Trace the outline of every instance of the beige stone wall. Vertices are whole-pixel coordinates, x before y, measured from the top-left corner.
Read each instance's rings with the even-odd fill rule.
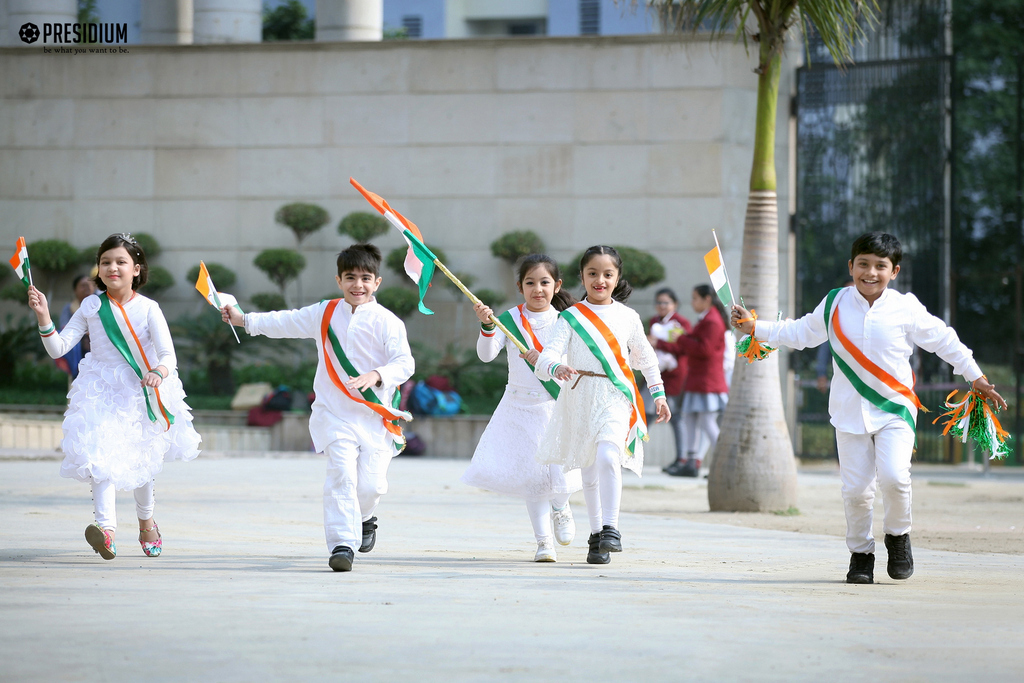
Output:
[[[302,245],[310,265],[301,279],[307,303],[333,290],[334,254],[349,241],[336,233],[336,224],[347,212],[369,208],[347,183],[352,175],[420,225],[428,241],[447,251],[451,269],[476,273],[480,286],[513,292],[509,267],[489,254],[489,243],[506,231],[528,228],[540,233],[559,262],[595,242],[626,244],[656,252],[670,272],[666,283],[680,293],[686,315],[689,288],[708,279],[700,256],[712,245],[711,228],[718,229],[729,267],[738,279],[741,234],[751,155],[756,79],[741,44],[641,36],[616,38],[204,46],[131,46],[131,55],[45,55],[34,49],[0,50],[0,244],[13,245],[14,236],[64,238],[79,246],[95,244],[112,231],[147,231],[159,237],[166,251],[155,261],[171,270],[179,282],[163,299],[170,317],[200,310],[199,298],[183,274],[201,258],[236,270],[240,298],[275,288],[251,262],[264,247],[294,247],[292,233],[274,223],[273,212],[287,201],[314,201],[329,210],[333,222]],[[783,72],[778,147],[782,273],[788,273],[789,129],[787,124],[790,70]],[[410,319],[411,335],[439,344],[454,338],[453,297],[436,285],[427,300],[439,315]],[[640,291],[633,300],[642,314],[651,314],[651,291]],[[401,243],[396,233],[379,241],[385,251]],[[472,333],[468,307],[462,313],[463,338]],[[783,309],[788,311],[788,282],[782,282]],[[288,291],[291,303],[298,304],[295,286]],[[397,279],[387,271],[384,286]]]

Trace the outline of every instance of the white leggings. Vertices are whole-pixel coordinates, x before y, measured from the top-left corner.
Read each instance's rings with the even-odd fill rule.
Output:
[[[553,533],[551,519],[551,512],[552,508],[562,509],[567,503],[569,498],[569,493],[553,494],[550,498],[527,499],[526,503],[528,511],[538,543],[552,539]]]
[[[96,523],[103,528],[111,531],[116,529],[116,518],[115,505],[116,491],[113,483],[108,480],[98,482],[92,481],[92,491]],[[137,517],[141,520],[148,520],[153,517],[155,501],[154,494],[154,484],[152,480],[145,485],[134,490]]]
[[[591,465],[581,469],[583,489],[588,511],[591,532],[599,532],[605,524],[617,529],[622,490],[620,446],[608,441],[600,441],[597,445],[596,461]]]
[[[688,440],[687,449],[687,459],[699,459],[706,449],[709,456],[713,451],[720,433],[720,429],[717,422],[718,412],[686,412],[684,418]]]

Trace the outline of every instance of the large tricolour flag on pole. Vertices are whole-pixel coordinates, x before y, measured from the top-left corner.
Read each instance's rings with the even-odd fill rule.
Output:
[[[704,258],[708,272],[710,276],[712,285],[722,303],[723,303],[727,310],[734,302],[734,298],[724,264],[720,248],[717,246],[705,254]]]
[[[24,284],[28,288],[31,284],[30,266],[26,243],[24,237],[18,237],[16,244],[16,251],[9,261],[12,267],[16,271],[18,277]]]
[[[435,269],[434,261],[438,258],[424,244],[422,235],[416,225],[390,207],[382,197],[363,188],[354,178],[350,178],[350,182],[367,200],[376,209],[395,227],[400,231],[409,246],[404,265],[406,272],[419,288],[419,311],[431,316],[433,312],[424,305],[423,300]]]

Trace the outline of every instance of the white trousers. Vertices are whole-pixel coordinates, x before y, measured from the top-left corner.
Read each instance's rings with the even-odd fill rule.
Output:
[[[604,524],[617,529],[621,498],[622,485],[621,480],[620,447],[610,441],[600,441],[597,445],[596,461],[591,465],[581,469],[583,489],[588,511],[591,532],[600,532]]]
[[[706,449],[707,459],[709,460],[719,437],[720,431],[717,420],[719,412],[686,412],[684,418],[685,430],[688,437],[687,452],[687,458],[700,460]]]
[[[375,444],[365,444],[346,439],[332,442],[325,450],[328,462],[323,493],[325,537],[329,551],[340,545],[347,546],[357,551],[362,542],[362,522],[373,516],[381,497],[388,489],[386,475],[393,453],[393,448]]]
[[[873,434],[853,434],[837,431],[836,435],[839,457],[842,488],[847,525],[847,545],[851,552],[873,553],[875,548],[873,533],[873,510],[876,488],[881,488],[884,512],[883,533],[899,536],[911,531],[911,460],[916,434],[904,420],[896,418]]]
[[[535,534],[536,542],[553,539],[553,531],[551,519],[552,508],[562,509],[567,503],[569,498],[569,493],[559,493],[547,498],[527,499],[526,503],[528,511]]]
[[[103,528],[111,531],[116,530],[116,512],[115,508],[116,492],[114,485],[108,479],[100,482],[91,482],[95,519],[96,523]],[[154,484],[152,480],[147,484],[134,490],[137,517],[141,520],[148,520],[153,517],[155,504],[154,491]]]

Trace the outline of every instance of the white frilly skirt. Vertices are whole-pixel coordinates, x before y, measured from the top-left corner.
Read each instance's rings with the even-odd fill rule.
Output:
[[[95,361],[89,354],[82,360],[68,396],[69,405],[63,424],[62,449],[65,455],[60,472],[61,476],[86,482],[111,481],[117,490],[132,490],[147,484],[161,471],[165,460],[191,460],[197,457],[201,440],[193,425],[182,384],[176,373],[172,373],[159,387],[164,406],[175,418],[169,430],[163,421],[150,422],[140,380],[132,369],[124,364],[112,365]]]
[[[583,489],[579,469],[564,474],[560,466],[539,463],[536,458],[542,435],[551,417],[555,402],[544,392],[507,387],[478,444],[469,467],[460,479],[464,483],[482,489],[527,499],[540,499],[561,493],[572,493]]]

